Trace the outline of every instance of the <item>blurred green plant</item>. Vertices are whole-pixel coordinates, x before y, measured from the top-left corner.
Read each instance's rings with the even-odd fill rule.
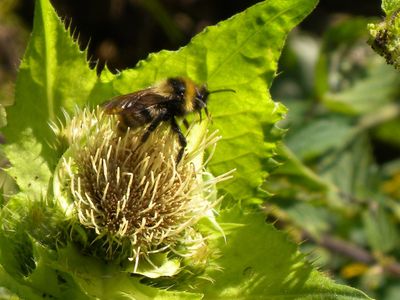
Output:
[[[367,25],[374,20],[359,18],[344,18],[325,32],[321,40],[298,31],[291,33],[280,61],[283,72],[274,82],[271,92],[274,98],[281,99],[289,110],[288,117],[281,125],[290,129],[279,151],[283,163],[264,186],[274,194],[266,208],[269,213],[278,218],[278,224],[289,229],[299,241],[307,240],[301,246],[306,251],[311,251],[316,263],[321,266],[328,266],[337,279],[360,288],[378,299],[397,299],[394,292],[399,290],[400,265],[399,246],[400,227],[399,179],[400,169],[399,147],[400,117],[399,91],[400,77],[397,71],[369,48],[367,44]]]

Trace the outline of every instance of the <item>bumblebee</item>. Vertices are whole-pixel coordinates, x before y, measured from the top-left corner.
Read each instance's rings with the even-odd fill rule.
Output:
[[[203,108],[208,117],[207,103],[208,97],[211,93],[226,91],[235,91],[228,89],[222,89],[211,92],[207,89],[206,85],[198,86],[190,79],[181,77],[169,78],[151,87],[128,94],[115,97],[101,105],[106,113],[117,115],[120,122],[120,129],[123,131],[129,128],[137,128],[149,124],[146,129],[140,141],[145,142],[153,131],[159,126],[161,122],[169,122],[173,131],[177,134],[181,148],[177,157],[177,164],[182,158],[187,142],[185,137],[176,121],[176,117],[184,117],[188,114],[194,112],[199,113],[200,119]],[[184,124],[188,126],[186,119],[184,119]]]

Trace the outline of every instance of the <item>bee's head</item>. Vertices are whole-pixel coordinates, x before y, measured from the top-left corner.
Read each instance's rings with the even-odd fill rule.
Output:
[[[167,82],[167,86],[171,86],[173,95],[179,99],[184,99],[186,92],[186,87],[187,85],[185,80],[186,79],[177,77],[175,78],[169,78]]]
[[[180,77],[174,78],[168,78],[168,85],[173,89],[173,95],[176,99],[181,101],[182,106],[185,113],[196,111],[200,111],[206,108],[207,99],[209,93],[205,85],[200,87],[195,84],[191,79]]]
[[[231,89],[223,89],[215,90],[210,92],[205,84],[201,86],[197,86],[193,81],[187,78],[181,77],[177,77],[173,78],[169,78],[166,82],[166,86],[172,89],[171,93],[176,100],[179,100],[182,105],[182,114],[184,114],[195,111],[200,113],[203,108],[208,116],[207,103],[209,95],[213,93],[223,92],[227,91],[236,92]]]

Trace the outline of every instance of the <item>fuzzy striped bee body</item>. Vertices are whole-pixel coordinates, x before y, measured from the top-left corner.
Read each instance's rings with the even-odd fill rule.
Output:
[[[187,78],[178,77],[176,78],[169,78],[151,87],[128,94],[115,97],[108,101],[102,105],[105,113],[117,115],[120,122],[119,127],[121,131],[126,131],[127,128],[137,128],[149,124],[145,132],[142,137],[142,142],[146,141],[151,133],[156,129],[161,122],[166,121],[170,122],[172,130],[177,133],[181,148],[178,154],[177,161],[178,163],[181,159],[187,143],[186,139],[176,121],[175,117],[183,117],[192,112],[197,112],[201,115],[201,111],[203,108],[208,116],[207,106],[206,108],[209,92],[205,85],[199,87],[191,80]]]

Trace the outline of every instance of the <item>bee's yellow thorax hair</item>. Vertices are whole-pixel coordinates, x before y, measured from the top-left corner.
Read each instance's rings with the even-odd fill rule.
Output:
[[[154,87],[157,92],[158,93],[162,96],[168,98],[174,92],[172,86],[168,84],[169,83],[165,80],[160,82],[156,85]]]
[[[184,97],[184,105],[185,111],[190,112],[192,112],[194,109],[194,101],[196,94],[196,87],[194,83],[190,80],[188,79],[184,79],[186,87],[186,89]]]

